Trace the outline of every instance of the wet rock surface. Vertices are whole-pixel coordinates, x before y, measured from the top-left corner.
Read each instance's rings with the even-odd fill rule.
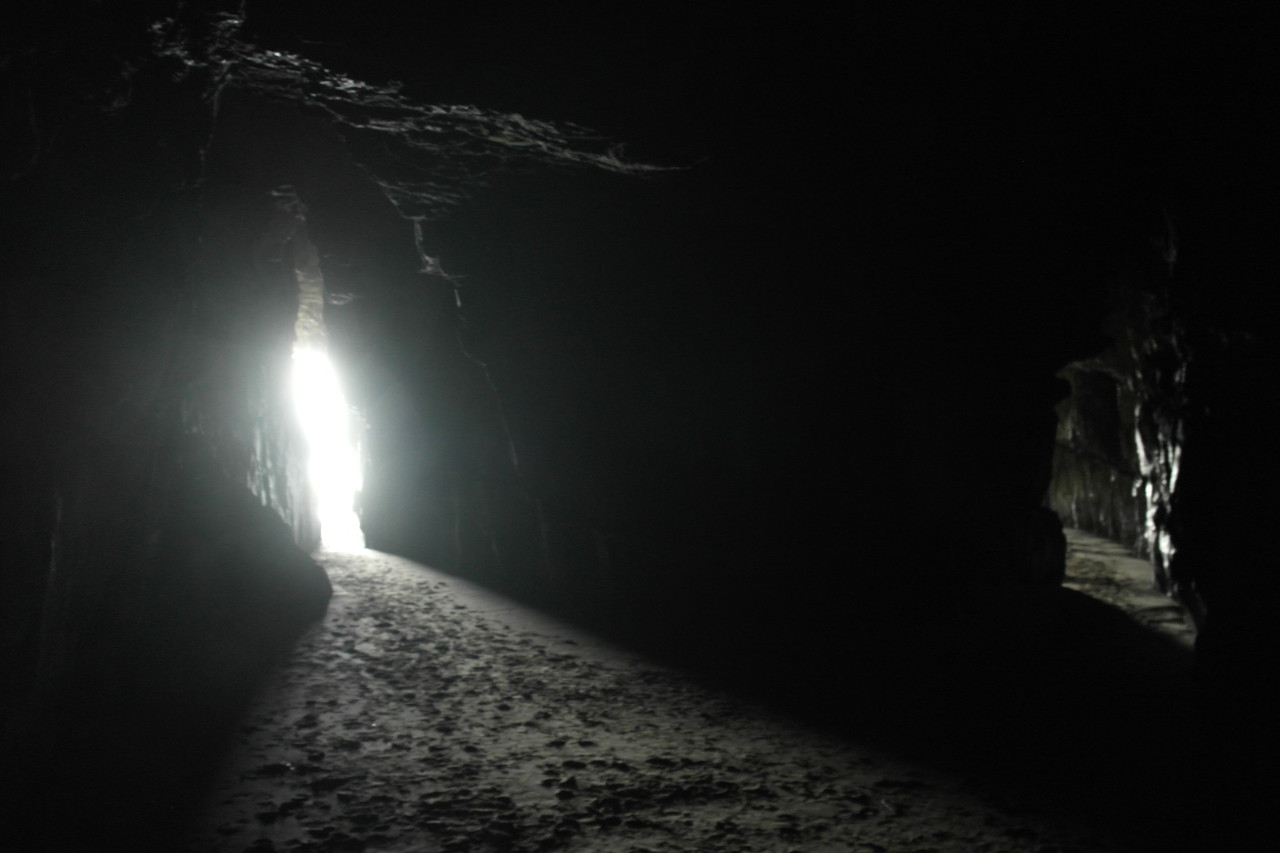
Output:
[[[1190,649],[1194,644],[1195,632],[1191,618],[1186,609],[1156,588],[1150,561],[1136,557],[1127,549],[1115,542],[1075,529],[1068,529],[1067,534],[1068,550],[1065,586],[1069,589],[1077,590],[1119,608],[1140,624],[1158,633],[1168,635]]]
[[[389,554],[328,553],[321,557],[336,590],[328,618],[309,633],[238,731],[234,754],[211,798],[206,820],[187,848],[193,851],[528,851],[551,850],[614,851],[1093,851],[1131,849],[1053,816],[1024,791],[976,783],[810,727],[647,660],[600,645],[562,625],[541,621],[498,597],[469,594],[453,579]]]

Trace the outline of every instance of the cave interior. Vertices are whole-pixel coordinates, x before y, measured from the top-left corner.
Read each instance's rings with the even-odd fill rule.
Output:
[[[33,4],[3,53],[4,412],[0,518],[0,662],[6,804],[48,816],[95,785],[93,768],[141,763],[113,786],[145,786],[155,770],[137,755],[200,768],[262,668],[325,609],[330,585],[310,556],[322,537],[288,382],[294,341],[305,334],[326,348],[348,393],[363,460],[359,514],[367,547],[410,556],[767,693],[773,685],[836,718],[850,709],[829,671],[874,658],[866,678],[888,696],[936,649],[959,622],[1039,594],[1063,597],[1064,525],[1108,536],[1152,562],[1152,582],[1191,611],[1198,629],[1191,690],[1199,710],[1172,749],[1257,762],[1267,738],[1266,686],[1277,670],[1272,478],[1279,470],[1265,391],[1276,366],[1272,244],[1276,231],[1274,75],[1260,74],[1271,19],[1096,20],[1048,11],[1016,20],[947,14],[922,22],[868,10],[851,24],[817,13],[778,20],[718,4],[678,13],[655,9],[590,20],[584,9],[498,19],[443,4],[425,24],[356,9],[306,16],[295,3]],[[1205,758],[1186,784],[1215,789],[1224,774]],[[582,123],[629,145],[621,155],[595,136],[542,120]],[[1052,717],[1010,723],[1053,730]]]

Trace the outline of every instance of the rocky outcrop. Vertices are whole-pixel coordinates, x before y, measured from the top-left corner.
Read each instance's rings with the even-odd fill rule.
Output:
[[[1258,731],[1262,713],[1261,694],[1252,669],[1280,656],[1280,641],[1265,610],[1277,593],[1278,579],[1265,533],[1277,509],[1272,479],[1279,468],[1260,401],[1279,362],[1275,346],[1273,301],[1260,290],[1268,272],[1248,237],[1257,226],[1252,201],[1258,194],[1239,173],[1225,174],[1202,162],[1203,173],[1182,188],[1204,205],[1215,199],[1222,216],[1206,217],[1201,206],[1179,228],[1191,249],[1177,253],[1168,216],[1145,266],[1131,270],[1116,288],[1104,328],[1110,342],[1091,358],[1071,363],[1063,372],[1074,393],[1062,404],[1051,499],[1053,507],[1072,524],[1117,538],[1153,562],[1153,583],[1186,605],[1196,620],[1197,661],[1215,738],[1233,731]]]
[[[9,294],[2,354],[9,405],[4,422],[3,621],[2,780],[22,787],[4,794],[13,832],[57,818],[66,790],[84,794],[87,821],[129,825],[150,793],[192,782],[186,762],[207,748],[281,641],[323,613],[331,590],[325,574],[307,555],[318,534],[301,465],[301,441],[286,393],[297,296],[291,268],[265,251],[277,205],[269,194],[251,199],[201,162],[212,132],[213,111],[199,90],[170,82],[171,65],[114,63],[109,52],[137,49],[129,40],[102,45],[93,42],[34,42],[15,60],[45,87],[30,111],[39,154],[2,185],[5,247],[0,275]]]
[[[1169,279],[1148,268],[1146,278],[1132,278],[1116,288],[1111,311],[1102,324],[1109,342],[1097,355],[1067,364],[1059,374],[1070,384],[1070,394],[1058,405],[1059,421],[1054,457],[1054,475],[1049,496],[1050,505],[1072,526],[1105,535],[1152,559],[1156,581],[1164,590],[1175,593],[1167,568],[1174,552],[1168,521],[1177,485],[1191,405],[1185,386],[1189,355],[1186,329],[1174,310]]]

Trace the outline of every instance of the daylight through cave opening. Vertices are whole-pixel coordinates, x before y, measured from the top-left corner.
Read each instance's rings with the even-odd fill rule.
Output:
[[[307,474],[314,497],[323,546],[333,549],[356,549],[364,547],[364,538],[356,511],[357,498],[362,487],[361,462],[351,423],[353,415],[347,403],[336,372],[324,350],[296,343],[293,354],[293,393],[295,405],[307,444]]]
[[[362,487],[362,461],[359,450],[359,418],[348,404],[337,372],[329,357],[324,316],[325,291],[317,251],[305,234],[305,226],[300,224],[293,240],[295,277],[298,285],[298,309],[292,358],[292,394],[295,409],[306,444],[306,472],[320,529],[321,543],[325,548],[343,550],[364,548],[364,537],[356,508]]]

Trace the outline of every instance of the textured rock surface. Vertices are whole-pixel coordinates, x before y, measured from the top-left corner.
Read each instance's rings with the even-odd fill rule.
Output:
[[[40,155],[3,186],[7,244],[0,276],[16,297],[7,310],[3,360],[15,406],[6,409],[3,623],[14,632],[4,647],[3,736],[5,804],[13,824],[66,819],[69,796],[90,821],[112,826],[118,800],[188,785],[214,732],[284,636],[323,613],[330,589],[326,575],[305,553],[317,541],[287,385],[297,295],[291,268],[270,258],[273,197],[239,198],[224,174],[198,173],[213,113],[198,91],[170,81],[172,67],[160,62],[138,68],[112,60],[110,51],[137,49],[130,34],[107,29],[102,40],[35,41],[18,61],[44,88],[31,110]],[[121,88],[112,104],[98,103],[116,83]]]
[[[1102,324],[1111,342],[1094,357],[1069,364],[1060,374],[1071,384],[1070,394],[1059,406],[1059,423],[1053,477],[1048,502],[1072,526],[1088,529],[1122,542],[1154,562],[1156,581],[1170,593],[1191,593],[1190,588],[1175,589],[1166,570],[1176,549],[1169,523],[1193,406],[1185,384],[1192,357],[1186,323],[1175,308],[1168,266],[1153,254],[1147,265],[1132,273],[1132,280],[1116,287],[1111,312]]]

